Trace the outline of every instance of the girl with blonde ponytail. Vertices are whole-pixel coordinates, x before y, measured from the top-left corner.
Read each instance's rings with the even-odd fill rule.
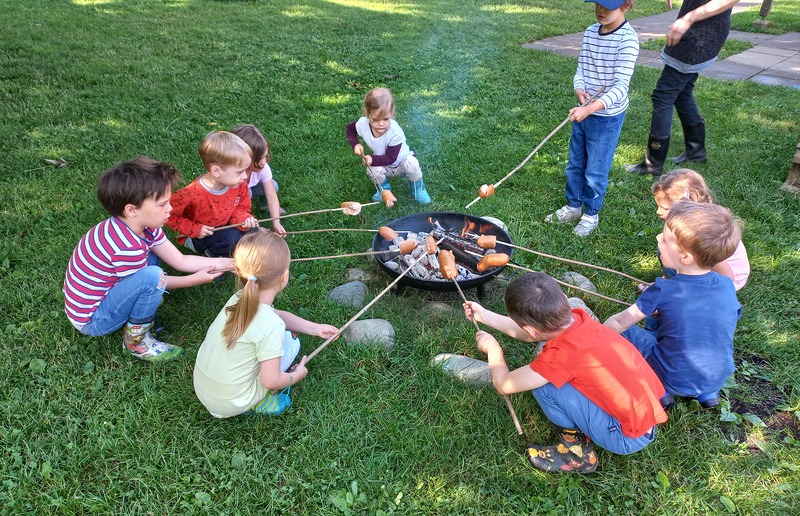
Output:
[[[229,300],[213,322],[198,352],[194,370],[194,389],[200,401],[214,417],[225,418],[247,413],[251,414],[274,415],[282,413],[291,403],[289,388],[307,375],[305,355],[298,364],[290,367],[299,352],[300,342],[293,332],[302,333],[327,339],[338,333],[338,328],[325,324],[318,324],[273,307],[275,297],[286,287],[289,277],[290,251],[285,241],[274,233],[261,229],[243,236],[233,253],[234,269],[238,290]]]

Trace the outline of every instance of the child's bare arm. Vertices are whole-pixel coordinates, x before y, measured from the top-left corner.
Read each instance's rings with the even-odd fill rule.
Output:
[[[626,309],[612,316],[605,321],[604,325],[620,334],[646,317],[646,315],[634,304]]]
[[[527,391],[541,387],[549,383],[544,377],[534,371],[527,365],[510,372],[505,361],[502,348],[494,337],[485,331],[477,331],[476,336],[476,341],[479,349],[486,353],[493,385],[500,394],[510,394]]]
[[[299,363],[285,372],[280,371],[280,357],[278,357],[260,362],[260,380],[263,386],[272,391],[279,390],[295,384],[307,376],[308,371],[305,365],[308,356],[303,356]]]
[[[319,324],[305,319],[289,312],[281,310],[274,311],[283,321],[287,330],[295,332],[327,339],[338,333],[339,329],[334,326],[326,324]]]
[[[183,288],[211,282],[215,278],[219,276],[224,272],[233,269],[233,262],[231,258],[213,258],[190,255],[185,255],[168,240],[152,248],[152,252],[164,262],[178,271],[192,273],[187,276],[166,276],[168,289],[173,288]]]
[[[280,206],[273,180],[262,181],[262,185],[264,190],[269,212],[271,218],[276,219],[271,222],[275,233],[282,237],[286,237],[286,231],[278,218],[280,215]]]
[[[509,317],[497,313],[486,309],[476,302],[468,301],[463,305],[466,316],[468,320],[473,320],[495,329],[513,338],[528,342],[534,342],[527,332],[526,332]]]

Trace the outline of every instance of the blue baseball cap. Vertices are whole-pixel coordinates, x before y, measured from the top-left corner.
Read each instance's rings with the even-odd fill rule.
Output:
[[[620,8],[625,2],[625,0],[584,0],[585,3],[596,3],[602,6],[608,10],[614,10]]]

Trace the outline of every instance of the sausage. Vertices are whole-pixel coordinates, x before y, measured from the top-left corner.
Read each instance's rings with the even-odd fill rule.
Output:
[[[494,249],[496,245],[496,236],[492,235],[483,235],[478,238],[476,243],[480,247],[484,249]]]
[[[411,252],[419,246],[417,240],[406,240],[399,244],[399,250],[401,254],[407,254]]]
[[[495,254],[486,255],[480,260],[476,267],[479,272],[484,272],[487,268],[504,266],[509,262],[510,258],[507,254],[503,253],[493,253]]]
[[[455,279],[458,275],[455,259],[452,251],[446,250],[440,250],[438,256],[439,269],[444,278],[450,280]]]
[[[489,197],[493,195],[495,189],[493,184],[488,185],[484,183],[479,189],[478,193],[479,197],[484,199]]]
[[[354,216],[359,214],[362,208],[361,204],[357,202],[346,201],[341,203],[341,208],[343,208],[343,212],[348,215],[352,215]]]
[[[387,226],[381,226],[378,231],[379,235],[383,237],[386,241],[392,242],[398,238],[398,233],[391,228]]]
[[[425,237],[426,247],[427,254],[431,255],[435,254],[436,251],[438,246],[437,245],[435,237],[430,236]]]
[[[397,200],[390,190],[385,189],[381,191],[381,196],[385,204],[388,208],[392,208],[394,204]]]

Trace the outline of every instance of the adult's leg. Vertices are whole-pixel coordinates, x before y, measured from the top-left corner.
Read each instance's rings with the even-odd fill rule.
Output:
[[[676,98],[675,107],[682,125],[684,135],[685,151],[672,160],[676,163],[683,163],[687,161],[702,163],[708,159],[705,147],[705,124],[694,98],[693,91],[698,74],[688,74],[689,78],[683,89]]]

